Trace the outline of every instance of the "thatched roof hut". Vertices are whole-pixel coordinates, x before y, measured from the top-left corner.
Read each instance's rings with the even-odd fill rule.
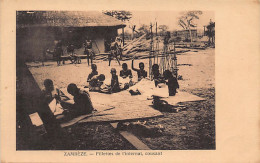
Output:
[[[17,56],[28,61],[41,60],[43,56],[42,54],[45,48],[49,48],[54,45],[54,40],[61,40],[65,51],[68,44],[72,44],[78,49],[82,48],[83,43],[90,38],[94,42],[93,49],[95,53],[102,53],[107,51],[105,44],[107,40],[108,41],[115,38],[118,34],[117,30],[126,26],[123,22],[113,17],[109,16],[97,11],[17,11]],[[81,54],[83,50],[79,50],[78,53]]]
[[[122,28],[126,26],[125,24],[124,24],[120,21],[110,16],[100,13],[102,12],[94,11],[35,11],[31,12],[25,11],[21,11],[17,12],[17,26],[18,28],[27,27],[111,27]]]

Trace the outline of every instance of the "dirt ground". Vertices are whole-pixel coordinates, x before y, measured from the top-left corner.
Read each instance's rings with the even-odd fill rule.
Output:
[[[137,132],[133,133],[152,149],[160,150],[173,149],[215,149],[215,49],[211,48],[204,50],[192,50],[188,52],[177,55],[179,67],[179,71],[178,74],[182,76],[183,80],[179,80],[180,90],[185,91],[206,99],[205,101],[195,102],[186,102],[181,104],[186,106],[186,109],[176,113],[163,112],[164,117],[151,119],[147,121],[147,125],[162,125],[164,128],[164,132],[159,135],[147,137]],[[134,149],[132,145],[125,140],[117,133],[113,129],[110,125],[106,124],[83,124],[79,125],[75,125],[66,129],[72,140],[71,140],[70,149],[111,149]],[[75,83],[79,86],[85,86],[87,77],[91,70],[87,63],[86,59],[83,59],[81,64],[71,64],[68,60],[65,65],[57,66],[55,62],[46,62],[44,67],[39,63],[27,63],[30,70],[42,90],[43,87],[43,81],[48,78],[53,80],[55,85],[60,88],[66,88],[68,84]],[[118,75],[121,68],[114,59],[110,67],[108,65],[108,61],[100,61],[93,61],[97,65],[99,74],[103,73],[106,77],[110,77],[110,70],[112,67],[117,69]],[[138,69],[138,62],[145,62],[145,69],[148,70],[148,59],[144,59],[140,60],[136,60],[135,65]],[[131,68],[131,61],[120,62],[122,63],[127,63],[129,68]],[[137,79],[137,74],[133,71],[134,78]]]

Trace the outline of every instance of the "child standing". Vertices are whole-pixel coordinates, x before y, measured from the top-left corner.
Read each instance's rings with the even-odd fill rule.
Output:
[[[89,66],[89,58],[90,60],[92,65],[93,61],[94,56],[95,58],[95,54],[92,49],[92,41],[90,40],[86,40],[86,43],[84,43],[85,49],[84,54],[87,55],[87,61]]]
[[[108,57],[109,61],[109,67],[111,63],[111,61],[113,58],[117,58],[116,59],[118,62],[120,66],[120,62],[118,56],[119,54],[120,56],[119,52],[118,48],[119,49],[118,43],[116,41],[112,42],[111,40],[110,51],[110,53]]]

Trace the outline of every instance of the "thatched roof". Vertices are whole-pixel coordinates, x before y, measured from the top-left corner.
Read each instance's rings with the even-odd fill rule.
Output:
[[[113,17],[109,16],[97,11],[29,11],[18,11],[17,14],[17,27],[71,27],[114,27],[121,28],[126,26],[124,23],[117,19]]]

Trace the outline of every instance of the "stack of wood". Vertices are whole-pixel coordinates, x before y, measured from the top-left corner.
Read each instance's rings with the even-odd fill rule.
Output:
[[[150,39],[147,40],[146,38],[146,34],[145,34],[140,37],[135,39],[123,47],[123,55],[127,57],[130,57],[134,55],[139,52],[148,52],[150,49]]]

